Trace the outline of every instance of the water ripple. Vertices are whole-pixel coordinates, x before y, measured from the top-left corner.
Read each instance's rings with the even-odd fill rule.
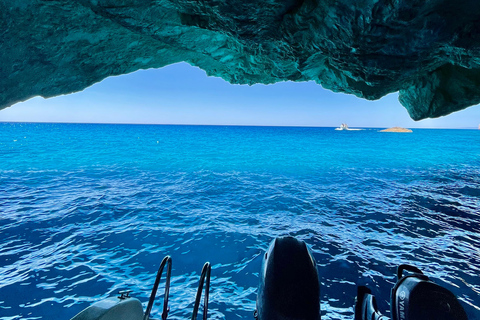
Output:
[[[0,168],[0,224],[2,239],[0,243],[0,319],[68,319],[93,302],[127,288],[146,305],[158,266],[163,256],[169,254],[173,259],[170,319],[183,319],[191,315],[198,280],[203,263],[208,260],[213,264],[209,319],[252,319],[262,255],[275,236],[292,235],[306,241],[312,248],[320,272],[322,319],[352,319],[356,285],[366,284],[376,292],[380,309],[388,310],[390,290],[395,281],[395,267],[402,263],[414,264],[458,296],[471,319],[480,319],[480,235],[480,174],[478,158],[467,153],[454,165],[445,162],[455,155],[436,161],[423,154],[415,154],[417,161],[397,161],[398,155],[383,154],[384,158],[368,158],[355,148],[358,136],[349,135],[342,143],[350,147],[355,157],[348,155],[342,160],[332,161],[340,149],[321,149],[328,145],[314,130],[303,140],[296,140],[304,131],[280,131],[280,141],[275,130],[262,132],[261,137],[284,148],[259,144],[256,129],[251,135],[239,129],[243,140],[217,142],[230,150],[218,150],[218,144],[206,147],[213,138],[199,128],[193,128],[192,135],[198,137],[196,130],[206,136],[201,139],[180,142],[194,149],[188,152],[174,144],[179,138],[162,140],[164,151],[158,151],[154,131],[167,129],[145,129],[143,139],[136,139],[139,132],[127,126],[120,137],[113,141],[115,148],[95,149],[82,148],[81,136],[67,131],[65,138],[78,138],[66,149],[56,149],[60,144],[54,139],[47,140],[45,150],[29,141],[21,146],[44,162],[43,166],[8,154],[0,154],[4,166]],[[158,300],[152,314],[160,314],[161,304]],[[68,148],[84,150],[87,155],[82,156]],[[371,143],[385,144],[372,134]],[[16,150],[7,139],[1,143]],[[118,153],[138,155],[121,158]],[[242,141],[255,144],[251,150]],[[310,154],[323,154],[317,160]],[[387,145],[388,153],[396,149]]]

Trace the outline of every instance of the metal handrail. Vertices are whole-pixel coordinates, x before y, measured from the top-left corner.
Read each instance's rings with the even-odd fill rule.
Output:
[[[207,319],[208,306],[209,296],[210,278],[211,270],[211,265],[208,261],[203,266],[200,278],[195,301],[194,308],[191,320],[196,320],[200,303],[201,296],[203,287],[205,281],[205,292],[204,301],[203,320]]]
[[[170,284],[172,264],[172,258],[169,256],[165,256],[160,265],[158,270],[153,288],[151,294],[148,305],[145,312],[143,320],[147,320],[150,318],[150,314],[156,295],[156,294],[164,267],[168,262],[167,271],[165,289],[164,298],[164,302],[162,316],[162,320],[166,320],[169,312],[168,305],[169,292],[170,288]]]

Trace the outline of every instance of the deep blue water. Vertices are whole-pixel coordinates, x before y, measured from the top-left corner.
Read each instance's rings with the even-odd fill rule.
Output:
[[[42,124],[0,123],[0,319],[68,319],[96,300],[113,295],[119,290],[130,288],[145,308],[160,260],[167,254],[172,255],[173,265],[169,319],[190,319],[199,274],[203,263],[208,260],[213,265],[209,319],[252,319],[262,255],[274,236],[292,235],[304,240],[311,246],[321,275],[321,299],[322,319],[352,319],[356,284],[368,284],[376,295],[382,310],[387,311],[396,265],[403,263],[415,264],[434,280],[456,294],[472,320],[480,317],[480,130],[415,130],[411,134],[381,133],[374,130],[339,132],[329,128],[106,125],[80,124]],[[160,315],[161,302],[158,298],[152,315]]]

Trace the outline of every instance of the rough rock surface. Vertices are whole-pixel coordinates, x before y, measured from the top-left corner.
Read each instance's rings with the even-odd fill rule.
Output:
[[[408,129],[400,127],[394,127],[386,129],[378,131],[381,132],[399,132],[408,133],[413,131],[410,129]]]
[[[37,95],[49,97],[81,90],[109,76],[128,73],[139,69],[158,68],[183,60],[206,70],[207,74],[221,77],[229,82],[246,84],[312,80],[333,91],[349,93],[368,99],[377,99],[388,93],[400,91],[400,101],[407,109],[413,119],[442,116],[480,102],[480,12],[478,0],[234,0],[0,0],[0,109]]]

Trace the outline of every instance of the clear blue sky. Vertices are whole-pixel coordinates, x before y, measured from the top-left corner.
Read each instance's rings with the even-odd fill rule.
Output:
[[[331,92],[312,82],[295,83],[291,82],[284,82],[271,85],[232,85],[219,78],[207,77],[204,71],[181,62],[164,68],[139,71],[126,75],[108,78],[78,93],[47,99],[37,97],[0,111],[0,121],[41,122],[137,123],[156,124],[254,125],[305,126],[338,126],[342,123],[346,123],[351,127],[387,127],[398,126],[412,128],[477,128],[480,122],[480,106],[475,106],[445,117],[414,122],[398,101],[398,94],[391,94],[377,101],[368,101],[354,96]]]

